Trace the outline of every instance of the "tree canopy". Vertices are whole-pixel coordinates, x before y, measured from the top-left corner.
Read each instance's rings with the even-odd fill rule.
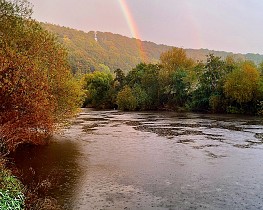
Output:
[[[230,73],[229,74],[224,85],[224,90],[227,96],[231,98],[241,104],[242,103],[248,102],[254,100],[258,98],[258,90],[260,79],[260,74],[259,72],[254,65],[248,62],[246,62],[241,65],[241,67],[236,69]]]
[[[159,64],[150,64],[140,63],[125,75],[120,68],[115,71],[115,79],[104,82],[100,85],[94,86],[95,79],[92,83],[94,88],[88,87],[88,93],[95,92],[101,97],[107,96],[107,100],[99,100],[97,96],[87,95],[90,101],[95,100],[98,104],[90,103],[96,107],[100,107],[103,103],[103,107],[117,107],[123,110],[154,110],[158,109],[179,110],[197,111],[219,113],[262,113],[263,107],[263,86],[262,65],[256,66],[252,61],[243,61],[229,56],[225,60],[212,54],[207,55],[207,62],[195,62],[190,58],[188,58],[184,50],[180,48],[174,48],[161,55]],[[102,72],[87,74],[87,78],[101,77]],[[100,89],[105,86],[108,88]]]
[[[0,5],[0,81],[0,142],[9,150],[14,150],[19,144],[29,142],[27,143],[41,144],[55,130],[55,124],[72,114],[80,104],[82,92],[80,86],[76,80],[71,74],[67,59],[67,53],[54,36],[42,28],[36,21],[32,20],[30,16],[32,12],[31,6],[28,2],[23,0],[11,1],[1,0]]]

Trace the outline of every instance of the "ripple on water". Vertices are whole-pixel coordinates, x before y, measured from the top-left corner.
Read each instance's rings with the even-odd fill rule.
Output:
[[[71,141],[73,151],[68,147],[64,148],[61,144],[63,152],[56,150],[55,154],[42,150],[39,156],[34,156],[36,163],[45,153],[49,154],[49,158],[45,160],[46,170],[59,171],[66,179],[59,184],[60,193],[56,193],[56,189],[52,192],[65,209],[103,209],[107,210],[118,209],[218,209],[262,209],[263,203],[263,166],[262,161],[263,157],[262,148],[263,130],[262,123],[256,118],[246,118],[230,115],[207,115],[186,113],[158,112],[139,113],[135,112],[103,111],[96,111],[83,108],[83,112],[72,125],[63,135]],[[59,157],[61,164],[53,163]],[[74,164],[62,165],[68,161]],[[74,159],[69,158],[74,154]],[[37,170],[41,171],[40,165]]]

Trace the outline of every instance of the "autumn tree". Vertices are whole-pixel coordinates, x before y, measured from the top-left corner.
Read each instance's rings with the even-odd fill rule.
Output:
[[[62,121],[65,117],[71,115],[81,102],[81,88],[70,73],[67,58],[66,52],[53,35],[44,30],[38,23],[30,18],[32,10],[29,3],[23,0],[11,1],[1,0],[0,3],[0,100],[0,139],[1,145],[5,147],[6,151],[13,150],[21,143],[29,143],[40,144],[45,143],[45,139],[52,134],[55,128],[55,124]]]
[[[194,64],[194,62],[192,59],[188,58],[184,49],[180,48],[175,48],[175,47],[170,50],[165,52],[160,55],[160,62],[163,68],[164,69],[169,72],[172,72],[181,69],[187,69],[191,68]]]
[[[230,73],[228,75],[225,82],[224,87],[224,91],[226,95],[232,99],[237,101],[240,104],[249,102],[258,98],[258,91],[260,78],[260,74],[256,67],[250,62],[244,62],[241,66],[240,68],[236,69]]]

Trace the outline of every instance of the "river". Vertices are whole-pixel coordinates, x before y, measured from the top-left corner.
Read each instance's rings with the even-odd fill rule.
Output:
[[[65,129],[62,134],[55,136],[51,144],[43,147],[23,149],[15,155],[15,162],[23,177],[24,182],[30,184],[34,183],[44,195],[54,197],[64,210],[115,209],[141,209],[145,210],[184,209],[263,209],[263,122],[261,118],[244,116],[162,112],[135,112],[107,111],[97,111],[89,109],[82,109],[82,111],[69,128]]]

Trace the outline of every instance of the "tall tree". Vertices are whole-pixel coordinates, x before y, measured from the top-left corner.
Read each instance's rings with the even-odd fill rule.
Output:
[[[60,122],[66,115],[70,115],[80,102],[81,90],[70,73],[67,61],[67,55],[64,49],[51,34],[46,31],[35,21],[30,18],[31,10],[30,4],[24,0],[9,1],[1,0],[0,3],[0,92],[0,138],[1,144],[5,145],[8,150],[14,150],[19,144],[27,142],[37,144],[45,143],[44,139],[53,133],[56,123]]]
[[[202,70],[199,78],[199,82],[195,91],[193,92],[192,97],[191,106],[193,110],[206,111],[211,111],[211,110],[215,112],[221,111],[222,104],[219,103],[223,100],[222,97],[224,97],[223,88],[224,80],[228,70],[226,67],[225,62],[219,57],[215,56],[211,54],[207,56],[207,60],[205,64],[199,66],[203,68]]]
[[[195,64],[193,60],[187,57],[185,51],[181,48],[173,48],[168,51],[161,54],[160,59],[161,70],[160,71],[159,76],[161,91],[163,95],[162,97],[163,103],[167,103],[173,106],[184,106],[187,98],[188,92],[192,78],[193,71]]]

